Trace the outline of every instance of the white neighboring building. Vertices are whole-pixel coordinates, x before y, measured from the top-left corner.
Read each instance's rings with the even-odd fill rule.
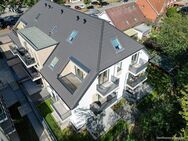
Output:
[[[32,69],[36,72],[40,72],[40,77],[35,80],[36,84],[40,79],[40,81],[50,94],[53,101],[51,105],[54,110],[52,114],[59,125],[62,128],[66,127],[70,122],[78,129],[84,125],[87,117],[82,113],[89,114],[98,114],[109,108],[120,100],[124,94],[129,91],[133,95],[142,85],[147,78],[145,71],[147,68],[147,64],[149,57],[144,47],[107,22],[103,20],[81,13],[66,7],[61,6],[46,0],[41,0],[39,2],[20,18],[18,22],[10,36],[14,44],[14,48],[11,48],[12,53],[19,56],[21,60],[28,70]]]

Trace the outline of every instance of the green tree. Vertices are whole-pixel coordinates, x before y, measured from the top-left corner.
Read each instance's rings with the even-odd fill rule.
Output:
[[[186,52],[187,52],[188,46],[188,39],[187,41],[188,33],[188,25],[187,27],[188,20],[188,16],[183,16],[179,14],[175,14],[174,16],[166,17],[165,17],[160,26],[158,30],[155,30],[152,34],[152,36],[160,46],[162,50],[170,56],[174,57],[175,58],[180,55]]]
[[[59,4],[64,4],[65,2],[65,0],[55,0],[53,1]]]
[[[172,16],[179,14],[177,12],[177,8],[176,7],[172,7],[168,9],[166,15],[169,17],[174,17]]]

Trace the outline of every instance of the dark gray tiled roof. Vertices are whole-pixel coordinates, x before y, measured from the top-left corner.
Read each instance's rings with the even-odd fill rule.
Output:
[[[42,0],[33,7],[26,13],[22,16],[20,20],[24,20],[24,22],[27,22],[27,27],[35,26],[45,33],[49,35],[59,43],[55,49],[45,63],[43,68],[41,72],[44,77],[48,82],[60,96],[62,99],[71,109],[75,107],[88,88],[94,80],[99,72],[127,57],[134,53],[143,48],[143,46],[139,44],[111,25],[103,20],[93,17],[66,7],[55,4],[46,0]],[[66,65],[72,56],[74,58],[84,65],[90,71],[86,77],[83,81],[80,87],[72,94],[67,90],[57,78],[58,75]],[[118,38],[119,41],[124,49],[122,52],[118,53],[117,54],[111,43],[111,39]],[[67,39],[73,30],[78,31],[78,35],[72,43],[68,43]],[[57,64],[53,70],[48,67],[54,57],[57,57],[59,60]],[[86,24],[83,23],[83,19],[86,19]],[[44,4],[50,5],[50,8]],[[77,20],[77,16],[79,16],[79,20]],[[61,12],[63,9],[63,13]]]

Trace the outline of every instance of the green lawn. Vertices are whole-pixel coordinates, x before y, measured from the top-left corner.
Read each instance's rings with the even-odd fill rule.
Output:
[[[50,105],[51,101],[51,99],[49,99],[45,101],[44,102],[37,106],[41,114],[45,119],[51,129],[58,141],[72,141],[70,140],[75,141],[73,140],[80,141],[91,141],[93,140],[87,131],[84,131],[80,133],[76,133],[72,128],[67,128],[63,130],[61,130],[57,123],[55,121],[51,114],[53,111],[53,110]]]

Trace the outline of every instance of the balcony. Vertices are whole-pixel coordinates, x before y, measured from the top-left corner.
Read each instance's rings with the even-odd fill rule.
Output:
[[[112,77],[111,81],[108,81],[102,84],[98,84],[97,86],[97,90],[103,97],[106,96],[111,93],[115,90],[116,90],[117,87],[118,89],[119,83],[119,78],[117,78],[113,76]]]
[[[52,104],[51,105],[54,110],[58,115],[61,119],[62,121],[66,119],[71,116],[71,111],[66,109],[65,106],[64,106],[62,101],[60,100],[57,101],[53,100],[52,99]]]
[[[138,63],[131,65],[130,64],[129,71],[135,75],[136,75],[143,70],[147,68],[148,62],[146,60],[140,59]]]
[[[1,123],[7,120],[8,119],[6,113],[6,112],[1,102],[0,105],[1,103],[0,110],[0,123]]]
[[[100,113],[109,107],[110,107],[117,101],[117,97],[116,93],[112,93],[112,94],[103,99],[101,99],[98,101],[96,101],[90,105],[90,109],[96,114],[99,114]]]
[[[33,67],[27,69],[25,68],[24,68],[27,73],[32,80],[33,81],[39,80],[41,77],[40,73]]]
[[[137,76],[135,76],[129,73],[128,79],[127,82],[127,86],[132,89],[134,89],[141,84],[147,79],[147,74],[145,73],[143,73]]]
[[[13,55],[17,55],[27,68],[29,68],[37,64],[34,58],[32,57],[31,56],[25,48],[21,47],[14,46],[10,46],[10,49],[13,54]]]
[[[82,82],[82,80],[74,74],[72,72],[64,76],[59,75],[58,79],[59,79],[62,84],[73,94],[80,85]]]

